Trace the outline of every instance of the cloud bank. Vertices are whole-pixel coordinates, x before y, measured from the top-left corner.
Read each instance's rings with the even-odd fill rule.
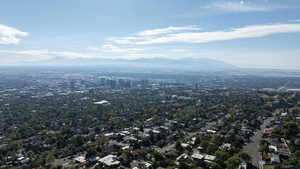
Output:
[[[158,29],[147,30],[137,33],[137,35],[141,36],[145,36],[158,35],[170,33],[185,31],[191,31],[200,30],[201,28],[197,26],[191,25],[191,26],[175,27],[171,26],[166,28]]]
[[[64,51],[59,51],[39,50],[16,50],[18,51],[10,50],[0,50],[0,56],[1,62],[0,64],[6,64],[23,63],[38,62],[43,61],[43,62],[61,58],[73,59],[84,58],[90,58],[94,57],[94,56],[87,54],[80,53],[76,52]]]
[[[1,45],[18,44],[20,41],[20,37],[23,37],[28,35],[28,33],[21,31],[15,28],[6,26],[4,25],[0,25],[0,45]]]
[[[158,29],[149,30],[143,31],[148,33],[138,33],[134,36],[114,38],[109,38],[108,40],[113,43],[119,44],[134,45],[147,45],[154,44],[173,43],[177,42],[178,43],[206,43],[216,41],[223,41],[236,39],[249,38],[254,38],[263,37],[275,34],[285,33],[300,32],[300,22],[295,22],[297,23],[277,24],[253,25],[236,28],[234,28],[227,30],[213,31],[205,32],[184,30],[177,33],[172,33],[174,32],[168,33],[164,32],[164,34],[158,34]],[[156,33],[150,33],[154,31]],[[163,29],[162,30],[166,30],[167,28]]]
[[[125,47],[121,47],[116,45],[110,44],[106,44],[102,45],[102,47],[88,47],[87,50],[98,52],[111,53],[125,53],[123,52],[130,53],[135,53],[144,51],[146,49],[141,48]]]
[[[97,51],[89,52],[88,53],[68,51],[62,51],[40,50],[0,50],[0,60],[1,60],[0,64],[16,64],[41,62],[45,63],[53,61],[62,60],[70,60],[83,59],[85,60],[94,59],[139,59],[139,58],[168,57],[162,54],[154,53],[147,53],[135,51],[135,49],[132,51],[128,51],[124,48],[117,48],[109,46],[105,46],[105,51],[102,51],[102,48],[97,49]]]

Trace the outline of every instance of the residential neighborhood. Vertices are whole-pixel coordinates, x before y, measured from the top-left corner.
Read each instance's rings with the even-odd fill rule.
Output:
[[[0,168],[83,168],[158,169],[184,169],[193,168],[214,169],[283,168],[299,168],[299,124],[300,110],[299,93],[285,90],[269,91],[258,88],[254,90],[249,86],[243,89],[225,87],[229,82],[225,81],[218,83],[223,87],[212,85],[210,80],[204,83],[191,85],[188,80],[184,83],[172,81],[128,79],[131,85],[123,85],[117,81],[115,85],[108,85],[100,75],[100,81],[93,80],[100,84],[92,86],[87,80],[75,80],[82,77],[59,79],[50,74],[51,79],[45,81],[41,79],[34,85],[29,81],[12,89],[7,86],[1,86],[0,127]],[[53,84],[62,88],[44,87]],[[27,88],[27,82],[31,87]],[[5,83],[11,82],[7,79]]]

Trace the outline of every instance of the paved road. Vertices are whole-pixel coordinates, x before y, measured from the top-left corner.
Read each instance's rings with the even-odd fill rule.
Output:
[[[256,132],[254,134],[250,139],[250,142],[243,147],[242,152],[245,152],[250,154],[252,158],[252,164],[254,167],[255,168],[259,168],[259,163],[261,159],[259,150],[259,146],[260,142],[262,139],[263,132],[266,127],[273,119],[273,117],[268,117],[261,126],[260,130],[259,130]]]

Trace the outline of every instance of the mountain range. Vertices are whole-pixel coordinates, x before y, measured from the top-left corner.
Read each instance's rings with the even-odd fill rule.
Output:
[[[131,60],[125,59],[102,59],[96,58],[98,59],[64,59],[54,60],[48,63],[49,65],[62,66],[83,66],[102,67],[114,69],[125,70],[123,71],[130,70],[144,70],[153,71],[151,70],[168,72],[177,71],[186,71],[190,72],[207,71],[213,71],[234,70],[239,68],[235,66],[221,61],[212,59],[202,58],[190,58],[178,59],[156,58],[144,58]]]

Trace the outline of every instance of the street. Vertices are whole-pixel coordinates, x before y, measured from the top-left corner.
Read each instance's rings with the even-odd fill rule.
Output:
[[[260,130],[256,131],[252,137],[250,138],[250,142],[243,147],[242,152],[249,153],[249,154],[252,158],[252,166],[255,168],[259,168],[259,164],[261,160],[261,158],[259,150],[260,141],[262,140],[263,132],[266,127],[273,119],[273,117],[268,117],[261,126]]]

